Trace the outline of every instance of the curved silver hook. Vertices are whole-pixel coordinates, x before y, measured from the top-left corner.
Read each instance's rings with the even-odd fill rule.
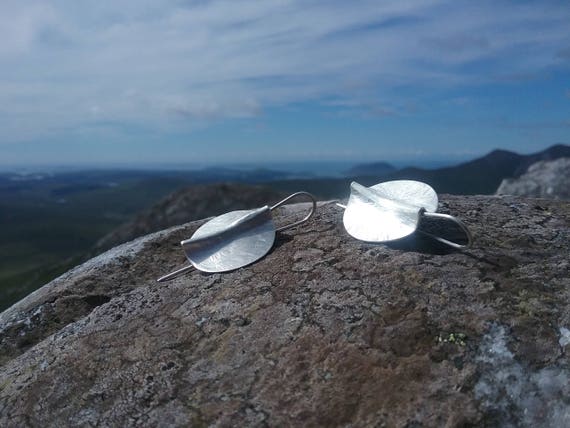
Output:
[[[302,224],[308,221],[312,218],[316,211],[317,206],[317,202],[314,196],[309,193],[304,191],[300,191],[292,194],[281,201],[270,207],[270,210],[274,210],[287,202],[292,199],[300,196],[304,196],[308,197],[311,201],[312,205],[311,210],[307,216],[300,220],[284,226],[276,228],[276,233]]]
[[[418,229],[417,231],[451,247],[458,249],[466,249],[471,247],[473,242],[473,238],[471,233],[467,226],[463,222],[457,218],[447,214],[438,213],[430,212],[422,210],[421,214],[427,217],[449,220],[453,222],[460,227],[465,234],[467,238],[467,244],[464,245],[453,242],[446,239]]]

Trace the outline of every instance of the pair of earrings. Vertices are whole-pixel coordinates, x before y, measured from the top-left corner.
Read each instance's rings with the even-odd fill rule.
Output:
[[[425,183],[409,180],[397,180],[366,187],[355,182],[351,183],[351,193],[346,205],[336,204],[344,210],[343,223],[347,232],[358,240],[376,243],[394,241],[410,235],[418,231],[456,249],[469,248],[472,243],[472,237],[468,228],[458,219],[450,215],[437,213],[438,199],[435,190]],[[316,211],[317,205],[315,197],[308,192],[297,192],[272,206],[265,206],[257,209],[233,211],[214,218],[198,228],[191,238],[180,243],[190,264],[158,279],[159,282],[170,280],[195,268],[203,272],[216,273],[231,271],[250,264],[265,256],[272,248],[275,238],[275,233],[300,225],[310,220]],[[310,211],[303,219],[281,227],[275,228],[271,212],[290,200],[299,197],[309,198],[312,204]],[[456,224],[465,234],[467,241],[465,246],[427,232],[418,230],[418,226],[422,217],[448,220]]]

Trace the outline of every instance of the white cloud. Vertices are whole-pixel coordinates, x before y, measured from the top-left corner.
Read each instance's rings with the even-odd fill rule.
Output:
[[[9,1],[0,3],[0,125],[3,130],[0,142],[9,142],[61,132],[97,121],[112,121],[162,127],[184,126],[184,122],[233,117],[250,117],[269,107],[309,101],[343,100],[359,106],[378,106],[379,112],[399,111],[407,101],[397,98],[397,87],[441,87],[478,84],[508,76],[539,73],[550,68],[568,66],[561,54],[570,44],[570,10],[564,2],[525,3],[500,1],[408,0],[334,2],[295,0],[170,1],[128,0],[83,3],[67,0],[34,3]]]

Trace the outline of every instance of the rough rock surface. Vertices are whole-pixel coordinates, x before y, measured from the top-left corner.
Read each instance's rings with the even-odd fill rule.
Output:
[[[99,240],[95,247],[95,251],[105,250],[147,234],[192,221],[218,215],[231,210],[249,209],[277,202],[288,195],[265,186],[250,185],[235,183],[215,183],[217,184],[194,185],[175,191],[151,207],[143,211],[132,220],[122,225]]]
[[[230,273],[207,275],[195,271],[169,283],[155,283],[155,277],[185,262],[177,241],[189,236],[202,222],[190,223],[122,245],[78,267],[40,289],[0,315],[0,426],[92,425],[105,426],[409,426],[570,426],[570,203],[505,197],[443,197],[440,211],[459,215],[471,228],[476,238],[473,250],[449,253],[419,235],[390,246],[368,244],[352,240],[342,228],[342,212],[332,203],[324,204],[312,222],[280,234],[272,252],[255,264]],[[306,205],[295,205],[276,214],[277,222],[283,222]]]
[[[567,200],[570,199],[570,158],[563,158],[551,161],[542,161],[535,163],[528,168],[527,172],[517,178],[504,179],[500,185],[496,193],[499,195],[511,195],[546,198],[563,199]]]

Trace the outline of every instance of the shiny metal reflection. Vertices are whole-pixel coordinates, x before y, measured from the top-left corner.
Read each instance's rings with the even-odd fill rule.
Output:
[[[298,192],[293,194],[271,207],[265,206],[257,209],[233,211],[214,218],[200,227],[190,239],[180,242],[190,264],[158,279],[159,282],[167,281],[185,273],[194,268],[204,272],[218,273],[230,271],[251,264],[266,255],[272,247],[275,239],[275,232],[285,230],[307,222],[314,214],[316,210],[316,199],[308,192]],[[311,211],[302,220],[276,228],[271,213],[275,209],[292,199],[303,195],[312,201]]]
[[[444,214],[435,213],[438,205],[438,196],[432,187],[424,183],[411,180],[399,180],[381,183],[367,188],[355,182],[351,183],[351,193],[346,206],[339,205],[345,209],[343,220],[345,228],[349,234],[357,239],[368,242],[386,242],[403,238],[417,231],[432,237],[443,243],[456,248],[466,248],[471,246],[472,238],[470,231],[461,221],[454,217]],[[465,232],[467,239],[467,245],[462,245],[428,233],[417,230],[422,216],[437,218],[453,221]]]

